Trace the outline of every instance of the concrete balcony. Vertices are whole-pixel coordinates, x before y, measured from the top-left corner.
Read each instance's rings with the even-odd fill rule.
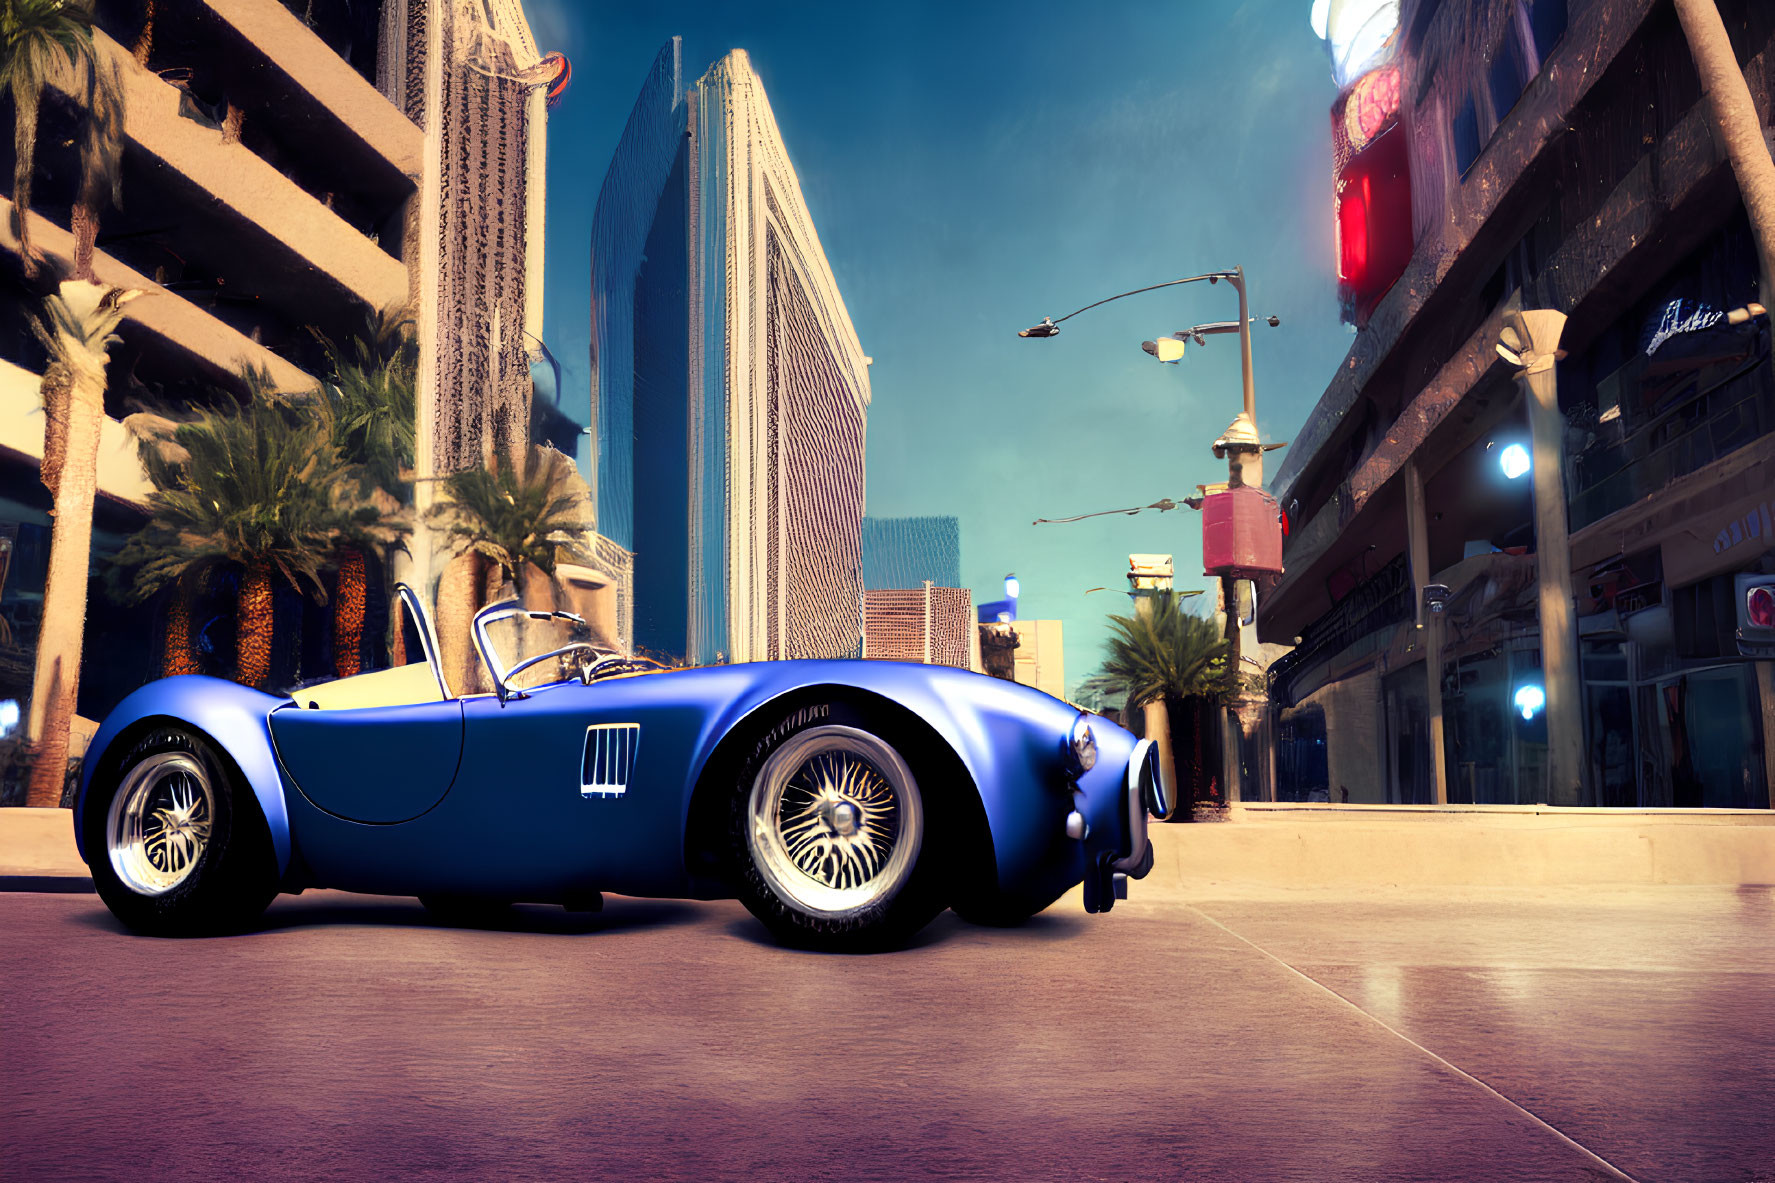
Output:
[[[27,458],[41,466],[45,431],[45,422],[40,393],[41,376],[0,359],[0,448]],[[102,425],[98,462],[98,490],[101,495],[143,509],[153,488],[138,459],[136,440],[120,422],[107,417]]]
[[[242,144],[225,142],[221,132],[181,114],[181,91],[137,64],[133,57],[103,32],[94,31],[95,44],[106,59],[117,64],[123,81],[128,146],[143,155],[142,168],[178,197],[188,225],[201,226],[211,245],[210,266],[242,287],[256,286],[262,298],[288,311],[299,321],[302,308],[336,306],[344,299],[376,309],[405,301],[409,287],[405,265]]]
[[[249,366],[270,371],[275,389],[285,392],[311,391],[319,385],[314,377],[191,303],[105,253],[95,252],[93,270],[96,281],[112,286],[151,293],[126,305],[125,335],[140,330],[158,339],[166,348],[188,357],[195,368],[217,386],[233,386],[241,369]],[[71,232],[34,213],[29,216],[34,249],[71,273],[74,246]],[[0,197],[0,250],[17,256],[20,247],[13,229],[15,208],[9,200]],[[0,443],[10,443],[10,436],[0,436]],[[42,432],[37,431],[39,451]]]
[[[212,16],[265,60],[281,76],[282,90],[298,92],[307,104],[403,176],[415,182],[421,173],[423,134],[417,126],[277,0],[203,0]]]

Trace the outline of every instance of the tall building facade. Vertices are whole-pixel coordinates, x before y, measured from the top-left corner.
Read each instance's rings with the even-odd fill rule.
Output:
[[[118,72],[124,100],[123,204],[104,213],[92,268],[98,282],[146,293],[128,304],[108,368],[95,529],[95,568],[145,521],[149,487],[123,419],[144,408],[177,411],[246,397],[245,369],[261,371],[282,394],[314,390],[327,362],[315,333],[343,343],[381,311],[407,308],[421,336],[422,454],[429,447],[437,471],[481,461],[487,444],[526,436],[529,334],[540,331],[544,118],[535,50],[517,0],[455,5],[428,0],[292,7],[275,0],[156,5],[98,0],[94,39],[100,61]],[[0,700],[28,695],[50,525],[48,497],[38,478],[44,431],[37,393],[46,358],[29,325],[44,294],[72,270],[76,109],[73,98],[52,88],[43,105],[30,231],[43,263],[32,277],[22,264],[11,200],[0,199],[0,611]],[[88,613],[78,712],[100,717],[124,694],[156,674],[157,606],[104,602],[96,579]],[[280,591],[274,678],[324,674],[325,615]],[[200,661],[224,674],[231,657],[232,596],[218,586],[193,607]]]
[[[1299,643],[1271,668],[1279,719],[1278,794],[1298,800],[1768,808],[1775,785],[1772,663],[1741,644],[1742,578],[1775,572],[1764,507],[1775,470],[1775,383],[1767,318],[1741,311],[1757,300],[1757,254],[1733,172],[1715,140],[1689,45],[1671,5],[1650,0],[1497,0],[1461,5],[1405,0],[1333,110],[1340,171],[1336,221],[1346,305],[1362,331],[1290,450],[1274,484],[1288,522],[1284,574],[1255,609],[1263,640]],[[1556,369],[1557,411],[1535,412],[1500,345],[1513,315],[1530,309],[1565,314]],[[1766,135],[1775,111],[1775,8],[1758,0],[1720,0],[1718,5]],[[1558,472],[1540,485],[1530,464],[1531,425],[1557,414],[1547,437]],[[1556,703],[1548,654],[1557,649],[1576,665],[1576,691]],[[1542,607],[1568,605],[1576,628],[1543,635]],[[1552,777],[1552,744],[1573,741],[1577,756],[1568,775]],[[1567,710],[1577,726],[1549,734],[1555,709]]]
[[[424,475],[441,475],[515,455],[530,442],[531,362],[541,341],[544,277],[546,144],[545,67],[518,0],[382,0],[376,75],[380,89],[422,131],[425,184],[409,213],[408,228],[413,237],[409,287],[421,348],[419,467]]]
[[[861,542],[863,583],[868,590],[920,588],[926,580],[940,587],[957,587],[961,584],[959,520],[951,515],[901,518],[864,517],[862,524]]]
[[[861,539],[864,434],[870,394],[867,363],[824,255],[763,88],[743,51],[729,53],[688,89],[683,85],[680,41],[674,39],[655,59],[601,188],[593,226],[592,420],[597,428],[597,454],[591,465],[601,533],[633,554],[633,646],[701,662],[858,655],[862,630]]]

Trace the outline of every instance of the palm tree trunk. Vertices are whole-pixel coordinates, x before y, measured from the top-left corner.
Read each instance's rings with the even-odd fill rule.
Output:
[[[44,479],[54,498],[51,552],[38,641],[28,733],[34,743],[34,761],[27,791],[27,805],[50,808],[60,805],[69,755],[71,725],[76,708],[83,641],[97,471],[97,453],[103,417],[104,374],[101,364],[93,382],[91,373],[59,390],[51,388],[67,382],[68,370],[55,366],[45,376],[43,393],[47,416],[46,437],[61,420],[61,453],[53,471],[45,464]]]
[[[1205,779],[1205,756],[1203,738],[1203,716],[1205,708],[1204,700],[1199,698],[1190,700],[1190,712],[1193,748],[1191,759],[1191,769],[1190,788],[1192,802],[1203,787]]]
[[[438,639],[445,676],[453,693],[462,694],[474,692],[478,662],[470,635],[470,627],[482,578],[483,558],[471,551],[453,558],[446,566],[439,583],[437,615]]]
[[[557,586],[554,578],[532,563],[524,562],[516,574],[515,587],[520,603],[527,611],[555,611],[558,606]]]
[[[36,257],[30,241],[29,226],[29,211],[35,162],[34,158],[37,133],[40,92],[20,71],[11,88],[15,111],[14,143],[15,163],[12,196],[22,263],[27,277],[34,277],[36,272]]]
[[[1767,306],[1775,306],[1775,169],[1748,84],[1737,58],[1715,0],[1675,0],[1674,6],[1700,76],[1706,108],[1717,137],[1732,166],[1749,219],[1760,262],[1760,299]]]
[[[237,679],[244,684],[261,688],[269,677],[274,624],[274,601],[270,565],[262,560],[255,560],[248,563],[240,584],[237,614]]]
[[[74,242],[74,278],[91,281],[93,277],[92,264],[100,221],[97,211],[82,200],[75,203],[71,211],[71,229]]]
[[[1157,752],[1161,783],[1166,799],[1173,803],[1174,809],[1183,811],[1186,818],[1190,816],[1186,802],[1180,801],[1176,794],[1177,787],[1174,756],[1167,705],[1163,697],[1142,704],[1145,736],[1151,739]]]
[[[40,387],[45,416],[45,437],[43,459],[40,468],[40,479],[53,498],[59,489],[61,473],[68,453],[69,427],[74,376],[69,367],[53,359],[46,368]]]
[[[336,674],[341,678],[353,676],[361,671],[361,650],[365,619],[367,592],[366,560],[362,549],[347,545],[340,551],[338,584],[335,600],[334,629],[334,658]]]
[[[133,55],[139,66],[146,67],[152,54],[154,27],[156,14],[156,0],[147,0],[145,23],[133,49]]]
[[[185,576],[181,576],[174,583],[167,609],[163,662],[163,677],[195,674],[198,670],[191,631],[191,597]]]

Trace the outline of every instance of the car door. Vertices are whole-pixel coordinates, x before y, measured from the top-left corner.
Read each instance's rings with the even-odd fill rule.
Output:
[[[303,796],[325,812],[353,821],[383,824],[405,822],[426,813],[444,798],[455,779],[462,752],[464,730],[462,701],[453,698],[447,701],[352,709],[306,709],[292,705],[272,712],[269,721],[279,760]]]

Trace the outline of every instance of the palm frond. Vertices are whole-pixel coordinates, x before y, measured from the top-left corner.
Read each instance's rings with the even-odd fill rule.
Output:
[[[455,553],[473,550],[498,564],[507,578],[514,578],[526,562],[552,575],[562,553],[582,549],[592,528],[589,491],[571,460],[552,448],[532,448],[527,471],[519,474],[513,466],[459,471],[444,479],[443,496],[432,511],[435,520],[442,525]]]
[[[150,522],[120,549],[116,562],[133,573],[133,591],[139,597],[149,596],[191,569],[219,562],[272,567],[293,587],[326,598],[318,572],[342,537],[365,539],[390,526],[344,502],[341,495],[346,473],[323,422],[305,407],[281,400],[257,400],[238,411],[204,413],[198,420],[174,427],[170,439],[185,459],[143,454],[155,490],[149,497]]]

